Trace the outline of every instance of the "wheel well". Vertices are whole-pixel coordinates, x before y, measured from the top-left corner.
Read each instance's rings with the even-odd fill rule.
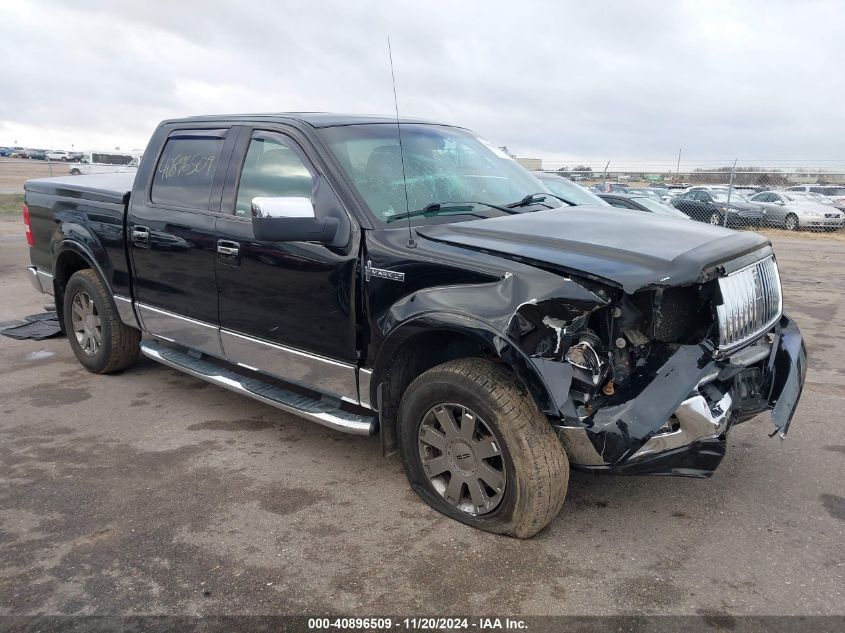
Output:
[[[499,361],[499,357],[481,341],[463,333],[446,330],[439,330],[416,334],[408,338],[393,353],[390,362],[384,372],[380,417],[383,452],[389,454],[396,450],[396,422],[401,398],[407,388],[414,379],[427,370],[450,360],[469,357],[481,357]]]
[[[61,327],[64,332],[64,324],[63,303],[64,291],[71,276],[75,273],[80,270],[92,268],[91,264],[84,257],[73,251],[65,251],[59,255],[56,263],[54,273],[54,287],[56,310]]]

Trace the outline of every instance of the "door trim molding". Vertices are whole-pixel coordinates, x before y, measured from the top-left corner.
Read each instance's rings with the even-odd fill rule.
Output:
[[[319,356],[221,328],[220,335],[224,356],[229,361],[247,368],[269,374],[282,380],[356,404],[360,403],[358,396],[357,367],[351,364]]]
[[[224,358],[219,332],[219,328],[215,325],[147,305],[136,301],[137,314],[144,330],[158,337],[220,358]]]

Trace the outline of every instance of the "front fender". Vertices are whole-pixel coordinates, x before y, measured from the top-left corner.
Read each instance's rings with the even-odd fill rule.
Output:
[[[571,370],[566,363],[553,363],[537,358],[531,358],[503,333],[481,319],[463,314],[441,311],[416,315],[396,325],[384,340],[373,367],[371,386],[372,391],[385,380],[388,367],[400,347],[415,335],[437,331],[457,333],[475,340],[513,370],[530,392],[539,410],[548,415],[557,415],[568,399]],[[375,391],[370,395],[375,402]]]

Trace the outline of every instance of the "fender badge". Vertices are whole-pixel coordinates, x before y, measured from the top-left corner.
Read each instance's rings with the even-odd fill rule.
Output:
[[[366,281],[370,281],[371,277],[376,277],[400,282],[404,282],[405,273],[397,272],[372,267],[370,259],[368,261],[365,270],[365,277]]]

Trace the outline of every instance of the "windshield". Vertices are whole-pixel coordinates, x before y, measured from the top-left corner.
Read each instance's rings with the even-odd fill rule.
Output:
[[[598,196],[584,187],[583,187],[562,177],[540,178],[539,181],[550,191],[554,194],[576,205],[598,205],[607,206],[607,203]]]
[[[650,197],[643,196],[635,198],[636,202],[648,209],[653,213],[668,216],[679,218],[689,219],[689,216],[678,210],[673,207],[669,206]]]
[[[421,124],[403,124],[401,128],[402,156],[400,152],[397,126],[393,124],[367,124],[329,127],[318,131],[375,217],[384,223],[394,216],[423,209],[432,205],[462,202],[475,204],[471,215],[448,215],[448,221],[505,215],[504,211],[485,206],[489,204],[501,206],[513,203],[545,189],[533,176],[496,147],[466,131],[455,128]],[[444,217],[418,216],[411,221],[415,224],[442,222]],[[561,203],[550,196],[538,208],[559,207]],[[405,182],[407,186],[407,208],[406,201]],[[403,157],[405,177],[403,182]]]

